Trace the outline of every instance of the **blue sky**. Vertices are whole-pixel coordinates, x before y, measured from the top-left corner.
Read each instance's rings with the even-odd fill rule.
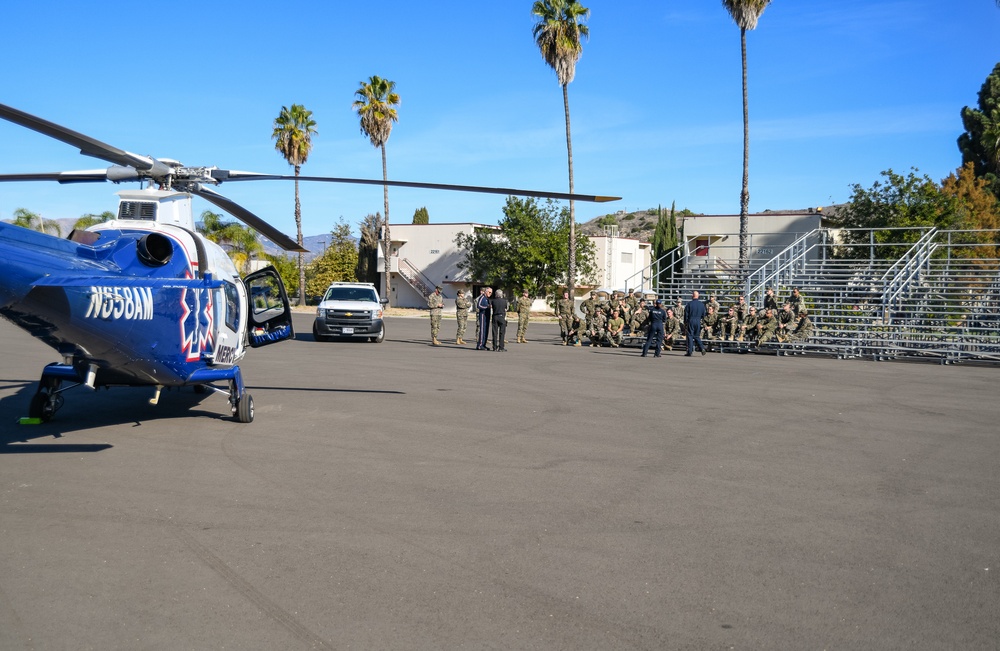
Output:
[[[269,137],[280,107],[298,102],[313,111],[319,133],[303,174],[381,179],[381,156],[360,133],[351,105],[359,82],[375,74],[395,81],[402,101],[387,150],[390,179],[566,191],[568,187],[562,97],[558,82],[532,42],[531,0],[474,3],[453,1],[305,2],[125,3],[115,2],[14,2],[6,4],[0,32],[4,63],[0,101],[130,151],[202,165],[270,173],[292,173]],[[938,181],[959,166],[960,109],[976,105],[979,88],[1000,57],[1000,9],[993,0],[774,0],[747,38],[751,126],[750,207],[753,212],[828,205],[848,200],[854,182],[869,188],[887,168],[904,172],[914,167]],[[576,203],[580,222],[611,212],[675,204],[702,213],[738,213],[742,168],[742,119],[739,30],[717,0],[590,0],[589,38],[569,89],[576,189],[580,193],[620,195],[623,200],[608,204]],[[114,208],[116,185],[0,184],[0,218],[9,219],[19,206],[48,218],[72,218]],[[432,222],[498,222],[505,197],[390,188],[390,221],[409,223],[416,208],[426,206]],[[0,121],[0,173],[101,168],[106,166],[59,142]],[[301,189],[305,235],[327,233],[341,216],[353,227],[367,214],[382,210],[382,187],[306,184]],[[292,183],[222,184],[217,190],[294,235]],[[196,199],[196,212],[213,207]]]

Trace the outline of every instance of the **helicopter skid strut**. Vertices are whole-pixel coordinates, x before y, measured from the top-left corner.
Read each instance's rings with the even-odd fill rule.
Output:
[[[48,422],[52,417],[64,404],[63,392],[79,386],[87,386],[94,390],[93,379],[95,369],[89,369],[87,382],[81,382],[75,368],[70,364],[52,363],[44,367],[38,387],[29,405],[29,417],[38,418],[43,422]],[[235,419],[244,423],[252,422],[254,417],[253,397],[246,390],[239,366],[224,369],[208,368],[196,370],[188,379],[187,384],[194,386],[196,390],[208,390],[228,396],[232,413]],[[149,402],[156,405],[163,387],[156,384],[154,396]],[[227,381],[228,390],[213,386],[211,382]],[[73,382],[64,387],[62,382]]]

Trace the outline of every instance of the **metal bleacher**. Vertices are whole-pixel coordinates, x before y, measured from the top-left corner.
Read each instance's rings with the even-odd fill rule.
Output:
[[[687,303],[693,290],[714,295],[724,312],[743,294],[751,305],[762,306],[766,289],[771,286],[780,303],[798,286],[814,326],[814,335],[804,343],[767,342],[758,347],[748,342],[709,341],[711,348],[725,352],[766,352],[774,354],[824,354],[842,358],[860,358],[876,360],[927,360],[945,364],[960,362],[1000,363],[1000,231],[945,231],[929,228],[868,230],[818,229],[801,235],[789,246],[772,256],[752,258],[744,273],[720,261],[695,266],[683,246],[669,252],[637,275],[630,287],[655,294],[670,306],[680,297]],[[721,258],[739,259],[716,245],[712,253]]]

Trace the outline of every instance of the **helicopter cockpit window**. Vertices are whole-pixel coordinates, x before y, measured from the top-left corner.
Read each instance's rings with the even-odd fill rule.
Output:
[[[225,294],[225,322],[228,328],[234,332],[238,331],[240,320],[239,299],[236,287],[232,283],[224,282],[223,286]]]

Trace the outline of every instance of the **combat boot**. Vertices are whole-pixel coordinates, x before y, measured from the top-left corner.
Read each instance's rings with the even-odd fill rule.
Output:
[[[434,338],[432,340],[432,345],[436,346],[440,346],[441,344],[438,339]]]
[[[456,345],[463,345],[466,343],[461,338],[457,338],[456,341]]]
[[[574,347],[578,347],[582,346],[582,343],[578,341],[574,344]]]

